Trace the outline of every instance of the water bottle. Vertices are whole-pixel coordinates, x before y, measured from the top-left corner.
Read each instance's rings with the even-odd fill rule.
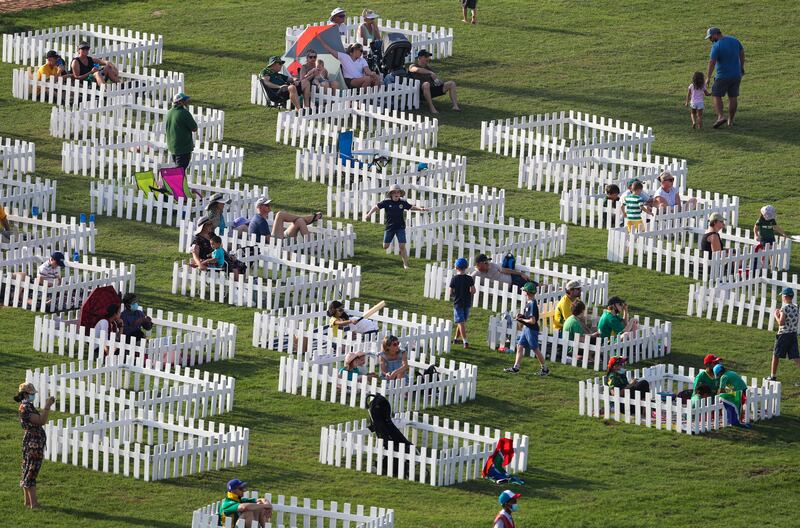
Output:
[[[33,217],[38,217],[39,213],[39,209],[38,206],[32,206],[31,213]]]
[[[78,251],[76,249],[73,254],[73,256],[72,260],[75,262],[79,262],[80,258],[80,255]]]
[[[89,215],[89,223],[92,224],[95,222],[95,213],[94,215],[93,213]]]
[[[79,222],[82,224],[86,223],[86,217],[85,213],[81,213],[79,218]]]

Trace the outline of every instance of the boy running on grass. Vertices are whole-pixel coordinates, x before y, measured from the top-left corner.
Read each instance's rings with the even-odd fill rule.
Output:
[[[516,315],[516,320],[523,325],[523,332],[517,337],[517,348],[514,366],[504,369],[506,373],[519,373],[522,359],[526,351],[533,350],[540,364],[539,376],[547,376],[550,372],[545,363],[545,360],[540,350],[538,339],[539,328],[538,324],[539,314],[538,306],[535,297],[537,287],[537,283],[533,282],[528,282],[523,287],[523,291],[526,296],[528,301],[522,314]]]
[[[371,208],[365,215],[364,220],[367,221],[376,212],[380,209],[386,209],[385,218],[384,249],[388,249],[395,238],[397,238],[400,254],[403,264],[404,269],[408,269],[408,256],[406,250],[406,233],[405,210],[418,211],[428,211],[425,207],[414,205],[403,199],[405,192],[399,185],[394,184],[388,192],[388,198],[380,202]]]
[[[466,330],[466,322],[468,318],[474,295],[476,291],[474,284],[474,278],[466,273],[468,263],[466,259],[462,257],[456,260],[455,265],[456,275],[452,277],[449,286],[449,290],[450,296],[453,300],[454,310],[454,322],[456,325],[455,337],[453,343],[458,344],[462,343],[465,349],[469,348]]]

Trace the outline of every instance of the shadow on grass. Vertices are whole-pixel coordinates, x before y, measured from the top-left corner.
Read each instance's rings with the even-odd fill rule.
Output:
[[[116,515],[94,511],[87,509],[80,510],[61,506],[48,506],[46,511],[58,512],[72,516],[78,519],[106,522],[118,526],[144,526],[150,528],[180,528],[184,524],[170,522],[161,520],[135,518],[128,515]]]
[[[596,488],[596,484],[592,481],[545,470],[535,467],[528,466],[528,470],[518,476],[524,480],[527,489],[534,489],[537,498],[556,500],[560,500],[560,496],[545,490],[551,489],[590,490]],[[484,496],[486,493],[487,481],[483,480],[473,480],[452,486],[452,487],[466,491],[478,493]],[[504,484],[496,488],[499,490],[509,486]]]

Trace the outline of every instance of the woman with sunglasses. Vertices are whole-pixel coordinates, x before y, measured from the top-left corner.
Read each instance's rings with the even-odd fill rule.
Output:
[[[317,52],[312,50],[307,53],[306,57],[306,61],[301,67],[298,75],[304,94],[307,88],[310,94],[310,86],[315,86],[328,89],[338,90],[338,82],[329,79],[329,75],[322,61],[318,59]],[[310,106],[310,96],[305,102],[305,106]]]
[[[90,45],[86,42],[80,42],[78,49],[78,56],[73,58],[71,66],[72,75],[74,79],[89,82],[94,82],[100,85],[104,85],[107,80],[113,82],[119,82],[119,73],[116,67],[112,63],[100,58],[94,58],[89,55]]]
[[[381,346],[382,351],[379,356],[380,361],[381,379],[390,380],[398,380],[403,379],[408,381],[408,365],[406,352],[400,348],[400,343],[398,338],[392,335],[387,335],[384,339]]]

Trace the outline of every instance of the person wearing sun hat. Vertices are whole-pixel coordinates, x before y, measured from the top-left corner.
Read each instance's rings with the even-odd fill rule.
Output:
[[[708,221],[708,226],[700,241],[700,250],[705,253],[708,258],[715,252],[723,251],[724,247],[719,232],[725,228],[725,220],[723,215],[717,212],[709,214]]]
[[[339,369],[340,376],[346,373],[348,382],[352,380],[354,376],[366,375],[369,379],[377,377],[376,373],[366,372],[366,369],[362,370],[362,369],[366,364],[366,359],[367,353],[363,350],[359,351],[350,351],[345,355],[344,366]]]
[[[225,526],[228,519],[232,520],[230,526],[236,526],[239,519],[243,520],[246,527],[252,527],[254,522],[260,526],[264,526],[270,522],[273,508],[270,502],[266,499],[246,498],[244,495],[246,490],[247,484],[238,479],[233,479],[227,482],[227,493],[225,498],[220,504],[218,513],[220,517],[221,525]]]
[[[660,208],[673,207],[680,207],[682,202],[679,190],[674,184],[675,178],[668,170],[664,170],[658,177],[660,186],[654,195],[654,204]],[[693,198],[686,202],[695,202]]]
[[[341,39],[347,40],[346,12],[342,7],[335,7],[331,12],[329,19],[331,23],[336,25]]]
[[[777,372],[780,359],[788,357],[800,368],[800,354],[798,350],[798,305],[793,302],[795,295],[795,291],[789,287],[784,287],[781,292],[782,306],[774,311],[773,315],[779,327],[777,333],[771,363],[771,371],[770,376],[766,378],[769,381],[777,381]]]
[[[759,218],[755,224],[753,229],[755,237],[761,247],[775,243],[775,233],[783,236],[787,236],[783,229],[777,225],[775,208],[771,205],[765,205],[760,210],[760,214]]]
[[[396,237],[399,246],[399,250],[404,269],[408,269],[408,256],[406,250],[406,233],[405,210],[418,211],[427,211],[428,209],[422,206],[414,205],[403,199],[405,192],[399,185],[393,184],[387,192],[387,198],[375,205],[368,211],[364,217],[364,221],[368,221],[372,215],[381,209],[385,211],[385,229],[383,241],[383,245],[384,249],[388,249]]]
[[[230,203],[230,199],[222,193],[215,193],[209,197],[205,209],[216,229],[219,228],[219,234],[222,235],[226,227],[226,222],[223,214],[225,206]]]
[[[285,61],[278,55],[269,56],[266,66],[260,72],[260,81],[266,89],[267,97],[274,103],[279,106],[284,105],[290,99],[295,109],[301,109],[301,104],[299,98],[300,92],[307,101],[310,96],[308,84],[301,83],[300,80],[288,75],[281,73]]]
[[[503,369],[505,373],[516,374],[520,372],[521,364],[526,352],[530,354],[532,350],[540,365],[540,369],[538,375],[543,377],[549,375],[550,371],[546,364],[545,359],[541,352],[538,339],[539,329],[539,309],[535,297],[539,283],[532,281],[527,283],[522,287],[527,300],[526,304],[522,313],[518,314],[515,319],[522,327],[522,331],[517,338],[517,345],[514,366]]]
[[[33,384],[27,382],[19,385],[17,394],[13,399],[20,404],[18,409],[20,424],[25,432],[22,443],[23,449],[22,472],[20,485],[23,489],[25,506],[33,509],[39,507],[36,488],[36,481],[44,459],[44,452],[47,440],[45,431],[43,426],[47,423],[50,410],[56,399],[52,396],[47,399],[41,412],[35,408],[34,403],[37,391]]]
[[[693,386],[693,394],[696,394],[699,386],[706,386],[715,394],[718,392],[718,381],[714,376],[713,367],[722,362],[723,359],[713,354],[707,354],[703,359],[704,368],[698,372],[694,379]]]
[[[457,345],[462,343],[465,349],[469,349],[469,344],[467,336],[466,325],[473,300],[473,296],[476,291],[474,284],[474,278],[466,273],[468,262],[465,258],[461,257],[456,260],[454,265],[455,269],[455,273],[449,284],[449,293],[453,301],[454,322],[456,326],[455,336],[453,342]]]
[[[172,106],[168,112],[165,121],[165,131],[167,146],[174,163],[185,170],[189,165],[194,147],[194,134],[198,128],[197,123],[186,106],[189,96],[182,92],[177,92],[172,99]]]
[[[512,515],[513,512],[519,511],[519,507],[516,500],[522,495],[520,493],[516,493],[511,490],[505,490],[499,494],[498,501],[502,509],[496,514],[492,528],[515,528],[515,524]]]

